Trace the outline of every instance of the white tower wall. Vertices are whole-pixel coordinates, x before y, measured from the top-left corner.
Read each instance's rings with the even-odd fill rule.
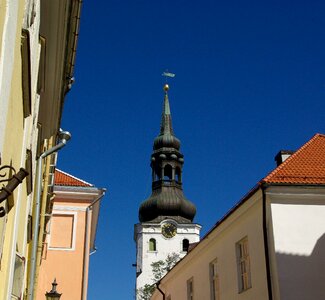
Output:
[[[151,264],[157,261],[166,259],[168,255],[174,253],[179,254],[180,258],[185,256],[187,252],[183,250],[183,240],[186,239],[191,243],[199,242],[200,238],[200,232],[201,226],[197,224],[180,224],[171,219],[167,219],[159,223],[143,223],[135,225],[135,239],[137,250],[137,273],[136,288],[137,290],[147,284],[153,284],[154,282]],[[176,225],[177,229],[176,235],[170,238],[166,238],[162,233],[162,226],[166,223],[172,223]],[[156,251],[150,251],[149,246],[149,240],[153,238],[156,242]]]

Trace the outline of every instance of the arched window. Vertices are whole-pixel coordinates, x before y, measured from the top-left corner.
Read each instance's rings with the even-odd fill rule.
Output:
[[[164,169],[164,180],[172,180],[172,166],[168,164],[167,164]]]
[[[156,240],[152,238],[149,240],[149,251],[156,251]]]
[[[179,167],[176,167],[175,172],[175,178],[176,182],[181,183],[181,172]]]
[[[154,172],[154,177],[153,175],[154,181],[162,180],[161,179],[161,170],[158,166],[157,168],[155,168],[153,172]]]
[[[182,251],[187,252],[189,248],[189,240],[187,239],[183,239],[182,244]]]

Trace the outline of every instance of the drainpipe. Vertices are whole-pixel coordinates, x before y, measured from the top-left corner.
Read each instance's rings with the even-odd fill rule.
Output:
[[[29,275],[29,277],[28,300],[34,300],[34,285],[36,270],[37,249],[39,232],[40,214],[41,201],[42,187],[42,175],[43,159],[64,147],[69,139],[71,138],[71,134],[69,132],[60,130],[59,135],[60,143],[44,152],[40,156],[37,161],[36,186],[37,187],[36,192],[35,215],[34,220],[35,218],[33,229],[33,241],[31,255],[31,265]]]
[[[263,183],[261,186],[262,193],[263,217],[263,229],[264,247],[266,266],[267,283],[268,291],[268,296],[269,300],[273,300],[272,289],[271,271],[270,268],[270,259],[268,241],[267,233],[266,212],[266,196],[265,189],[266,187]]]
[[[165,300],[165,293],[161,290],[159,286],[161,282],[160,279],[156,284],[157,290],[162,294],[163,298],[163,300]]]
[[[89,251],[88,246],[89,235],[90,223],[90,210],[91,212],[93,206],[105,196],[106,189],[102,189],[102,194],[95,199],[86,209],[85,239],[84,243],[83,268],[83,274],[82,291],[82,295],[81,299],[83,300],[87,300],[87,296],[86,289],[88,279],[86,275],[87,271],[87,267],[89,263],[89,257],[88,260],[88,264],[86,264]],[[89,256],[95,253],[96,249],[89,254]]]

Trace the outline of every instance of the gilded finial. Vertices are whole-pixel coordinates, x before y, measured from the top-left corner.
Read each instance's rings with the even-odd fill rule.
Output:
[[[165,92],[166,93],[167,93],[169,89],[169,85],[167,84],[165,84],[163,88],[163,89]]]

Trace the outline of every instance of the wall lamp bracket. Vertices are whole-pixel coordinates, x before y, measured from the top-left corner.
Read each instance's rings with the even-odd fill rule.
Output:
[[[7,165],[3,165],[5,166],[0,167],[0,173],[0,178],[4,178],[7,177],[8,172],[10,171],[14,173],[15,174],[16,174],[16,170],[11,166]],[[0,183],[3,182],[8,182],[10,181],[12,177],[11,177],[7,179],[0,179]],[[1,173],[1,172],[5,172],[3,173]],[[9,171],[6,171],[7,170]]]
[[[8,198],[13,192],[18,185],[23,181],[25,177],[29,175],[29,173],[24,168],[20,168],[20,170],[16,173],[15,169],[11,166],[5,165],[1,167],[0,166],[0,178],[2,178],[6,177],[9,172],[13,173],[14,174],[6,179],[0,179],[0,183],[5,182],[7,182],[7,185],[0,188],[0,204]],[[0,207],[0,217],[4,217],[5,216],[6,212],[4,207]]]

